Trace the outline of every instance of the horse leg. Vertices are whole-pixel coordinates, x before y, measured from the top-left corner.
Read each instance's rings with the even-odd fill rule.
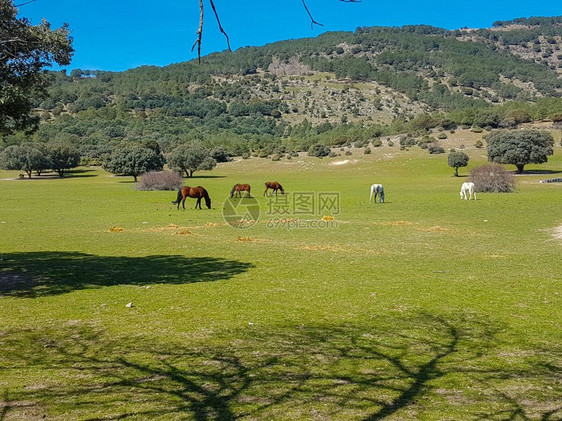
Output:
[[[371,190],[369,202],[371,205],[373,196],[373,191]]]
[[[182,200],[182,206],[185,211],[185,205],[186,197],[183,197]]]
[[[197,208],[201,209],[201,198],[200,196],[197,200],[195,208],[197,209]]]
[[[265,197],[268,190],[268,187],[266,187],[264,193],[264,195]]]

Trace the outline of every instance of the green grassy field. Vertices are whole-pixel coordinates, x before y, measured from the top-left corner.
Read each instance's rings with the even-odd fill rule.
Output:
[[[205,185],[213,200],[213,209],[194,210],[193,198],[183,212],[170,203],[176,193],[134,191],[132,178],[111,176],[100,169],[83,169],[64,179],[14,180],[16,172],[0,172],[0,420],[25,419],[85,420],[102,419],[243,419],[394,420],[562,419],[562,239],[555,238],[556,228],[562,226],[562,184],[539,184],[539,180],[562,176],[562,149],[558,146],[548,164],[528,167],[532,174],[517,176],[519,192],[508,194],[479,193],[477,202],[459,200],[461,178],[454,178],[444,155],[431,156],[415,147],[410,152],[384,147],[371,154],[327,159],[304,158],[275,162],[257,158],[224,164],[185,183]],[[325,227],[287,229],[268,225],[268,200],[262,196],[264,181],[279,180],[292,198],[298,192],[339,192],[341,212]],[[222,205],[234,183],[250,183],[262,209],[259,221],[249,229],[234,229],[223,221]],[[387,203],[368,205],[369,186],[377,181],[385,185]],[[472,149],[469,169],[485,162],[484,151]],[[299,217],[317,222],[324,213]]]

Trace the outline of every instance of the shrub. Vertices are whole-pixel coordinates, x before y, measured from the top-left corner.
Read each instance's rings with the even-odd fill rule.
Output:
[[[371,149],[368,147],[367,146],[364,150],[364,154],[371,154]]]
[[[273,154],[271,158],[272,161],[279,161],[281,158],[280,154]]]
[[[400,138],[400,145],[403,147],[412,146],[416,145],[416,141],[414,138],[407,136],[405,136]]]
[[[382,142],[381,139],[378,138],[374,140],[373,141],[372,143],[373,147],[378,147],[382,146]]]
[[[250,154],[249,153],[245,153],[242,155],[242,159],[248,159],[250,158]]]
[[[516,184],[514,175],[506,170],[502,165],[491,163],[475,168],[470,171],[469,181],[474,182],[476,191],[481,192],[511,192],[515,190]]]
[[[444,140],[442,139],[447,139],[447,135],[444,133],[440,133],[437,137],[437,139]]]
[[[210,152],[211,157],[217,162],[228,162],[229,160],[229,156],[227,152],[221,147],[214,147]]]
[[[330,152],[330,148],[325,146],[321,144],[315,144],[310,147],[308,151],[308,156],[321,157],[328,156]]]
[[[345,155],[349,156],[352,155],[352,152],[348,150],[348,151],[345,152]]]
[[[332,151],[328,154],[328,157],[337,157],[338,155],[336,152]]]
[[[445,152],[444,148],[437,143],[433,143],[429,144],[427,149],[428,149],[429,154],[440,154],[445,153]]]
[[[464,152],[458,151],[458,152],[452,149],[451,152],[448,157],[448,165],[456,170],[454,176],[458,176],[458,168],[467,166],[469,161],[469,157]]]
[[[168,171],[152,171],[142,175],[139,182],[136,187],[137,190],[178,190],[183,184],[182,176],[176,172]]]
[[[549,114],[549,119],[551,120],[555,123],[562,122],[562,113],[555,113],[550,115]]]
[[[388,142],[388,146],[393,147],[394,146],[394,142],[390,140]]]
[[[483,129],[477,126],[473,126],[475,127],[472,127],[471,132],[476,133],[482,133]]]
[[[483,142],[480,140],[479,140],[475,142],[474,146],[479,149],[483,147]]]

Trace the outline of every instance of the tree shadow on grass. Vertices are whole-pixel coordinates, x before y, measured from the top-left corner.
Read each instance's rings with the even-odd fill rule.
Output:
[[[513,174],[517,176],[532,175],[547,175],[558,174],[562,173],[562,170],[553,170],[535,169],[531,169],[529,170],[524,170],[523,173],[519,174],[515,171],[513,171]]]
[[[120,285],[144,285],[160,283],[173,284],[182,284],[200,282],[208,282],[224,279],[228,279],[253,267],[251,263],[210,257],[194,257],[159,255],[141,257],[101,256],[75,252],[53,252],[12,253],[0,254],[0,296],[35,297],[67,293],[75,290]]]
[[[554,419],[561,414],[556,391],[540,387],[545,384],[556,384],[560,371],[559,366],[552,367],[552,354],[541,352],[542,357],[520,358],[516,364],[498,365],[495,333],[499,328],[475,317],[448,319],[426,314],[394,314],[374,319],[362,325],[264,326],[217,333],[212,339],[187,341],[141,336],[106,334],[101,329],[85,325],[68,326],[52,331],[48,329],[0,332],[0,347],[4,379],[25,379],[26,385],[11,388],[0,404],[6,414],[17,417],[19,410],[14,403],[31,403],[38,410],[55,416],[66,410],[65,416],[74,419],[120,419],[131,417],[138,419],[183,417],[196,420],[273,419],[340,419],[359,420],[439,418],[460,419]],[[540,389],[535,395],[529,385]],[[512,390],[509,383],[513,381],[518,383]]]

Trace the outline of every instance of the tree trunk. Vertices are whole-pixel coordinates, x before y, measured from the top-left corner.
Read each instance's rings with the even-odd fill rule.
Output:
[[[459,176],[458,173],[458,167],[455,167],[455,176],[458,177]]]
[[[133,175],[134,179],[135,184],[137,181],[137,175]]]
[[[517,173],[519,174],[523,173],[524,168],[525,164],[516,164],[517,169]]]
[[[25,171],[27,174],[29,179],[33,178],[32,177],[32,170],[28,170],[30,171]]]
[[[188,176],[193,177],[193,174],[194,170],[190,170],[190,175]]]

